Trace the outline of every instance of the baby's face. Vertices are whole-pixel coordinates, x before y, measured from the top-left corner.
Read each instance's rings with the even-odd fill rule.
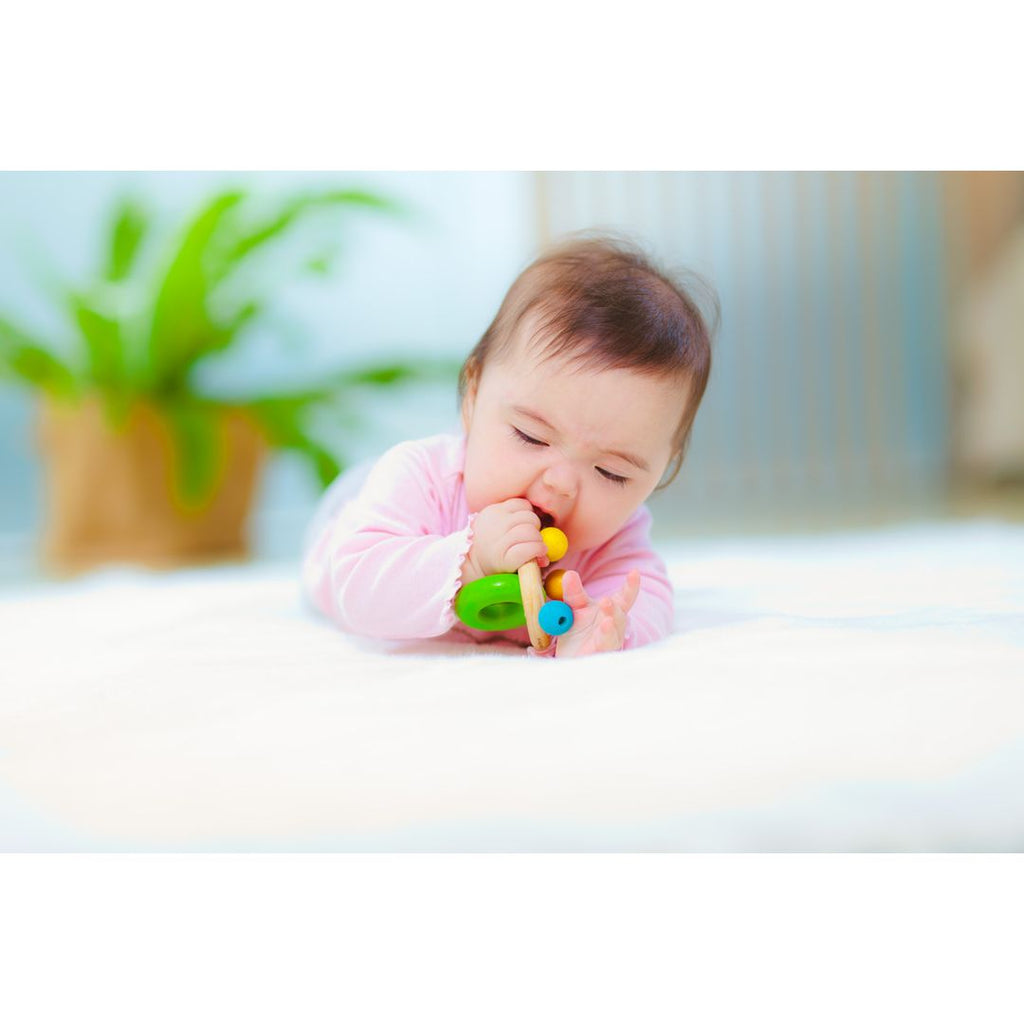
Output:
[[[527,498],[542,514],[543,526],[555,524],[567,535],[571,550],[583,551],[608,541],[656,488],[673,454],[673,440],[683,409],[682,385],[674,380],[641,376],[636,371],[620,369],[598,371],[573,369],[561,360],[542,362],[520,334],[507,357],[487,364],[476,386],[468,388],[463,407],[463,423],[467,436],[465,483],[470,512],[515,497]]]

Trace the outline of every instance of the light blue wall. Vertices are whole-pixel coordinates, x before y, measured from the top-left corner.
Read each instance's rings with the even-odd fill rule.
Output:
[[[298,359],[282,361],[274,338],[257,334],[220,372],[276,381],[292,365],[314,368],[362,358],[426,352],[461,358],[487,326],[511,280],[534,254],[536,217],[532,174],[515,172],[461,173],[6,173],[0,174],[0,314],[54,337],[67,330],[41,284],[52,275],[70,283],[86,279],[98,264],[108,216],[115,198],[128,190],[144,199],[164,222],[173,223],[216,188],[240,182],[261,195],[306,186],[364,187],[402,202],[412,215],[398,221],[359,211],[344,220],[342,257],[334,280],[308,281],[284,290],[279,316],[302,325],[307,340]],[[34,451],[31,399],[27,394],[0,383],[0,536],[35,531],[42,505],[41,475]],[[370,455],[405,437],[444,429],[455,423],[455,394],[448,388],[421,388],[410,401],[377,403],[366,411],[371,427],[349,447],[353,457]],[[302,466],[285,457],[275,461],[265,482],[257,524],[258,539],[263,549],[280,547],[291,526],[276,520],[299,517],[316,493]]]

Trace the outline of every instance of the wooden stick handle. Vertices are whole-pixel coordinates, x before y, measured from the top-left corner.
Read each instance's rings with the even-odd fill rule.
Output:
[[[537,560],[531,560],[519,568],[518,573],[523,604],[530,641],[534,648],[541,651],[546,650],[551,642],[551,637],[542,630],[539,624],[539,612],[546,600],[541,578],[540,568]]]

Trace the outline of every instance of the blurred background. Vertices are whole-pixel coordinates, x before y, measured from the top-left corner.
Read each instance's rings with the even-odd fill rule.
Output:
[[[149,237],[177,238],[210,197],[236,186],[262,202],[312,191],[359,190],[394,204],[387,212],[359,203],[286,236],[260,257],[266,308],[237,332],[230,346],[194,366],[195,385],[222,396],[303,387],[342,368],[389,361],[398,366],[429,360],[435,368],[418,378],[346,394],[344,414],[323,440],[341,466],[361,461],[404,439],[457,428],[456,366],[486,328],[514,277],[546,243],[578,229],[612,229],[642,242],[665,267],[698,273],[716,289],[722,310],[712,376],[682,472],[670,488],[651,499],[658,536],[675,537],[705,533],[829,529],[924,518],[978,515],[1024,518],[1024,174],[967,172],[657,172],[127,173],[0,173],[0,320],[73,360],[74,336],[61,295],[88,283],[105,261],[118,204],[130,197],[147,214]],[[0,379],[0,577],[7,581],[35,575],[49,489],[38,440],[39,390],[10,373]],[[303,530],[323,485],[299,451],[273,448],[259,476],[248,528],[257,558],[297,558]],[[150,266],[159,275],[162,249],[154,244]]]

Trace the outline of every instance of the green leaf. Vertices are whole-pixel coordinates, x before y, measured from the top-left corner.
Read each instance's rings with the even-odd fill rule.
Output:
[[[304,422],[311,405],[320,400],[320,394],[316,392],[306,392],[298,394],[254,400],[244,407],[259,422],[271,444],[278,448],[295,451],[306,459],[321,486],[326,487],[341,471],[344,464],[329,450],[313,436]]]
[[[326,487],[344,467],[343,463],[317,439],[307,422],[317,408],[333,408],[344,412],[345,398],[366,387],[387,388],[418,380],[454,378],[459,364],[450,360],[414,360],[371,364],[333,373],[318,386],[274,395],[265,395],[251,400],[244,406],[261,424],[272,446],[297,451],[308,460],[321,485]]]
[[[220,429],[220,411],[216,406],[175,404],[167,404],[164,409],[173,436],[176,459],[176,469],[174,481],[176,501],[183,510],[194,510],[201,507],[212,494],[224,459],[223,442]]]
[[[124,385],[125,362],[121,324],[98,309],[83,296],[73,294],[70,299],[74,320],[85,343],[86,361],[86,372],[89,379],[101,389],[120,390]]]
[[[306,261],[304,269],[310,273],[320,277],[325,277],[329,276],[333,268],[332,255],[319,255]]]
[[[221,333],[229,338],[233,338],[240,331],[263,312],[264,307],[260,302],[252,301],[243,305],[228,322]]]
[[[200,355],[229,344],[234,335],[213,322],[208,309],[209,295],[212,284],[206,265],[212,239],[224,220],[243,198],[244,194],[238,190],[221,193],[204,206],[189,226],[160,286],[154,305],[148,348],[151,378],[150,387],[155,394],[168,394],[181,390],[188,367]]]
[[[80,392],[80,383],[72,368],[40,342],[34,339],[6,320],[0,317],[0,376],[17,379],[31,387],[39,389],[58,399],[75,398]]]
[[[145,211],[133,199],[123,199],[116,212],[110,237],[109,249],[105,276],[108,281],[115,282],[122,281],[128,277],[132,269],[142,241],[148,229],[148,220]]]
[[[302,450],[311,459],[318,482],[322,489],[326,489],[345,468],[345,464],[331,453],[312,445]]]
[[[304,388],[255,396],[248,401],[254,407],[270,404],[276,408],[303,411],[315,405],[336,402],[362,388],[388,388],[418,381],[455,379],[460,364],[452,360],[412,360],[401,362],[374,363],[333,372],[323,377],[322,383]]]
[[[321,488],[325,489],[334,481],[344,468],[344,463],[333,454],[310,437],[304,437],[297,443],[290,446],[295,451],[306,458],[312,469]]]
[[[333,206],[356,206],[396,213],[403,211],[395,202],[361,190],[334,190],[300,195],[286,201],[277,212],[254,225],[244,226],[238,207],[245,195],[239,191],[230,191],[217,196],[203,208],[191,224],[161,286],[154,307],[149,346],[151,369],[150,391],[160,396],[187,392],[187,374],[197,360],[231,346],[239,330],[264,308],[251,302],[244,307],[245,314],[223,324],[211,308],[214,291],[234,273],[247,256],[280,237],[304,215]]]
[[[337,385],[354,386],[371,386],[384,387],[405,382],[416,376],[416,369],[408,364],[397,363],[362,367],[337,375],[334,379]]]
[[[360,190],[332,190],[326,192],[301,195],[289,200],[281,210],[255,227],[243,232],[227,247],[219,271],[221,277],[231,273],[246,256],[257,249],[278,238],[296,223],[300,218],[314,210],[340,206],[357,206],[389,213],[399,213],[402,209],[394,201]]]
[[[341,371],[329,377],[326,386],[337,390],[361,387],[388,387],[416,381],[436,380],[456,377],[461,364],[453,360],[437,359],[418,359],[399,362],[373,363]]]

